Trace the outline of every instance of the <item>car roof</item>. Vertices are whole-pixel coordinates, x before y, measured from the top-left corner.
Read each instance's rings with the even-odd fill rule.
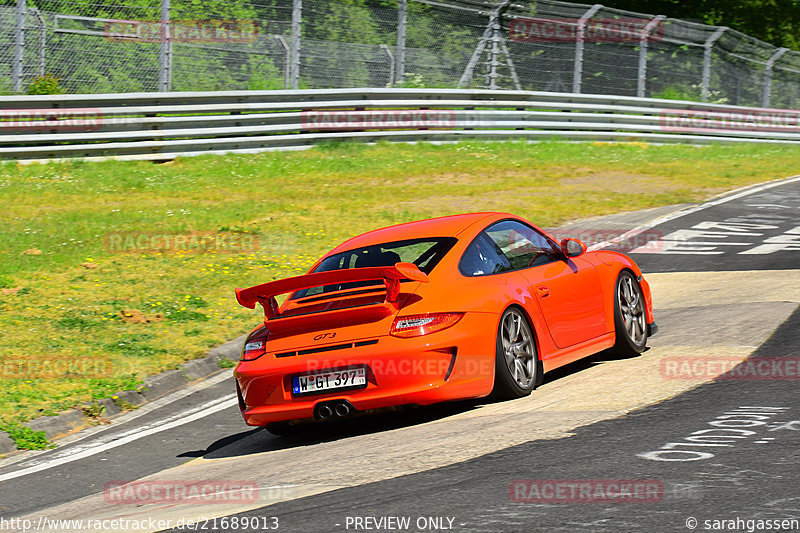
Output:
[[[456,237],[465,230],[477,222],[486,219],[488,224],[489,220],[509,217],[516,218],[508,213],[492,212],[479,212],[453,215],[405,223],[374,230],[352,238],[336,247],[330,254],[361,247],[390,242],[409,239],[432,237]]]

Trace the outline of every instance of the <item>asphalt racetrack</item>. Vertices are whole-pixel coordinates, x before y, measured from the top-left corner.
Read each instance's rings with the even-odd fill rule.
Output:
[[[351,419],[339,424],[280,438],[243,424],[235,402],[229,371],[118,418],[114,424],[62,440],[58,449],[14,455],[0,463],[0,529],[21,531],[23,522],[44,531],[87,531],[91,523],[56,523],[60,520],[136,520],[140,531],[166,530],[327,532],[362,531],[567,532],[800,531],[800,369],[800,179],[789,179],[746,190],[660,218],[646,225],[653,242],[631,252],[652,285],[659,332],[642,356],[622,360],[602,353],[548,374],[544,384],[529,397],[507,402],[463,402]],[[142,479],[153,481],[223,482],[241,479],[258,487],[257,498],[197,505],[168,502],[130,504],[107,499],[107,484]]]

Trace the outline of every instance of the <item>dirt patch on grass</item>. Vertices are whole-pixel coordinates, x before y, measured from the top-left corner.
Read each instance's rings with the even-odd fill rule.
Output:
[[[136,309],[130,309],[128,310],[119,311],[119,316],[124,322],[136,324],[142,324],[156,322],[162,322],[165,318],[160,312],[152,316],[148,316]]]
[[[406,176],[383,180],[382,185],[402,183],[409,185],[430,184],[471,185],[477,185],[485,183],[488,179],[500,179],[502,176],[491,175],[488,173],[444,173],[446,174],[415,176]]]
[[[497,192],[471,196],[441,195],[428,197],[423,199],[404,202],[398,205],[398,210],[408,210],[421,213],[462,213],[488,211],[507,211],[509,204],[509,191],[498,191]]]
[[[12,288],[8,288],[0,289],[0,295],[12,295],[16,294],[22,290],[22,287],[16,287]]]
[[[685,187],[660,177],[654,176],[646,176],[617,172],[597,173],[584,176],[562,179],[560,183],[565,186],[579,190],[598,190],[624,194],[641,194],[677,191]]]

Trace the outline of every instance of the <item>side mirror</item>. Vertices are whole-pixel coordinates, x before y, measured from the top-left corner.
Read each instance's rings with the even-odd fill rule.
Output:
[[[585,244],[581,241],[577,239],[571,238],[564,238],[560,243],[561,250],[565,257],[569,258],[579,256],[586,252],[587,248]]]

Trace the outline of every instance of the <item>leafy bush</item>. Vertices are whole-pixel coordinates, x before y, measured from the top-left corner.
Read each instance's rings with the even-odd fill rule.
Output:
[[[683,85],[669,86],[665,87],[659,92],[654,93],[649,96],[656,98],[673,100],[696,101],[702,101],[702,86],[698,84],[692,84],[687,86]],[[728,99],[721,96],[721,92],[712,90],[708,94],[708,103],[719,104],[723,104],[728,103]]]
[[[106,407],[95,400],[89,404],[85,405],[81,408],[85,416],[92,419],[98,419],[102,418]]]
[[[653,98],[676,100],[685,100],[692,101],[700,98],[696,95],[688,91],[682,87],[669,86],[664,88],[659,92],[649,95]]]
[[[408,72],[405,74],[404,81],[398,84],[397,83],[397,87],[404,88],[426,88],[427,86],[421,74]]]
[[[62,94],[66,91],[60,86],[60,79],[50,73],[43,76],[38,76],[28,85],[27,94],[32,95],[49,95]]]

